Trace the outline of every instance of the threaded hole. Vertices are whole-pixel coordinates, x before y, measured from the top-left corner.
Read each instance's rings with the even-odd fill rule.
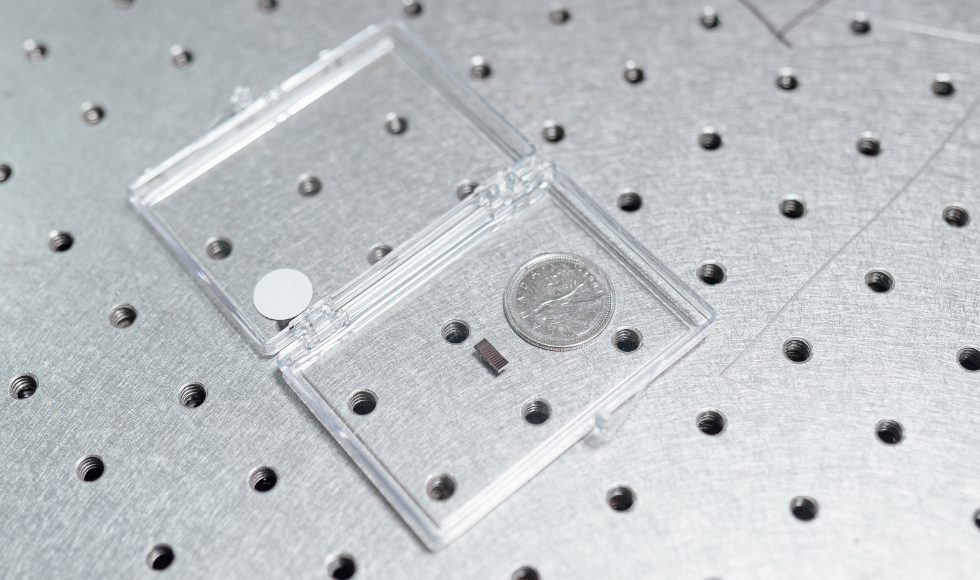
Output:
[[[81,481],[88,482],[92,482],[97,480],[104,474],[105,468],[103,460],[99,456],[92,455],[81,458],[76,465],[76,475]]]
[[[447,474],[441,474],[430,477],[426,485],[426,491],[430,498],[437,501],[443,501],[449,499],[454,494],[456,487],[456,483],[454,478]]]
[[[178,399],[180,404],[188,408],[195,408],[203,404],[207,396],[207,392],[204,386],[199,383],[190,383],[180,388],[178,395]]]
[[[696,420],[698,428],[701,432],[707,435],[718,435],[725,429],[726,423],[725,417],[718,411],[710,410],[699,413]]]
[[[633,212],[639,210],[642,204],[642,198],[637,192],[627,191],[620,194],[617,199],[617,206],[622,210],[628,212]]]
[[[877,423],[876,428],[876,434],[881,441],[887,444],[893,445],[902,441],[904,432],[902,425],[898,421],[890,420],[882,420]]]
[[[630,510],[633,506],[635,502],[635,495],[632,489],[626,486],[619,486],[610,490],[607,494],[607,503],[613,510],[622,512]]]
[[[979,509],[974,512],[973,517],[974,523],[979,529],[980,527],[980,509]]]
[[[300,176],[297,186],[297,189],[300,194],[304,196],[313,196],[320,192],[322,188],[322,183],[320,179],[315,176],[305,174]]]
[[[858,140],[857,147],[858,151],[863,154],[869,156],[877,156],[880,152],[880,142],[876,139],[869,137],[864,137]]]
[[[818,504],[811,498],[803,496],[796,496],[791,502],[790,508],[793,516],[802,521],[809,521],[815,518],[818,512]]]
[[[329,561],[328,568],[328,573],[331,579],[336,580],[348,580],[353,577],[356,571],[356,565],[352,556],[348,554],[340,554]]]
[[[697,277],[702,283],[713,286],[724,282],[727,276],[725,267],[720,264],[714,263],[707,263],[700,266],[697,271]]]
[[[369,252],[367,258],[369,264],[374,264],[379,261],[392,251],[393,247],[386,245],[379,245],[372,248]]]
[[[83,111],[82,115],[84,120],[88,123],[93,125],[98,123],[105,117],[105,110],[102,106],[89,103],[84,103],[82,107]]]
[[[961,367],[968,371],[975,372],[980,370],[980,350],[972,347],[967,347],[962,349],[958,352],[957,359]]]
[[[458,344],[463,342],[469,337],[469,327],[463,320],[451,320],[444,325],[441,332],[443,339],[452,344]]]
[[[797,363],[803,363],[809,360],[812,354],[812,348],[809,342],[801,338],[789,338],[784,344],[782,350],[785,357],[792,362]]]
[[[48,244],[49,249],[54,252],[64,252],[71,248],[74,242],[74,238],[69,232],[63,231],[52,232],[50,236]]]
[[[551,142],[557,142],[562,140],[565,134],[564,127],[553,120],[549,120],[544,123],[544,127],[542,131],[542,135],[545,140]]]
[[[479,185],[476,181],[465,181],[457,185],[456,195],[459,200],[462,200],[468,197],[476,190]]]
[[[796,199],[784,199],[779,205],[779,210],[782,215],[788,218],[797,219],[803,216],[806,210],[805,204],[803,201]]]
[[[703,131],[698,138],[698,142],[701,147],[707,150],[714,150],[719,148],[722,144],[722,140],[720,136],[712,131]]]
[[[968,211],[962,207],[954,206],[950,206],[943,210],[943,220],[952,227],[964,227],[969,223],[970,217]]]
[[[35,376],[28,373],[24,373],[13,378],[10,383],[9,390],[10,396],[15,399],[25,399],[34,395],[38,387],[38,382]]]
[[[137,312],[135,308],[127,304],[123,304],[112,309],[109,316],[109,321],[112,326],[116,328],[126,328],[132,325],[135,321],[137,317]]]
[[[616,348],[622,352],[634,352],[639,348],[642,342],[642,336],[637,330],[630,328],[624,328],[617,331],[613,336],[613,342]]]
[[[375,410],[377,405],[377,397],[371,390],[360,390],[351,395],[348,402],[349,409],[354,413],[358,415],[365,415],[369,414]]]
[[[570,12],[565,8],[556,8],[549,12],[549,19],[552,23],[557,24],[562,24],[566,22],[570,19]]]
[[[539,425],[544,423],[550,418],[551,412],[550,405],[544,399],[534,399],[525,402],[522,406],[522,415],[525,421],[532,425]]]
[[[530,566],[523,566],[514,571],[511,580],[539,580],[540,576],[536,569]]]
[[[386,116],[386,121],[385,126],[389,133],[394,134],[400,134],[407,130],[407,119],[392,112]]]
[[[894,282],[893,278],[889,273],[879,270],[874,270],[867,273],[865,281],[868,288],[877,293],[885,293],[889,291],[893,288]]]
[[[232,245],[231,241],[225,238],[211,238],[206,243],[205,250],[208,257],[215,260],[225,259],[232,253]]]
[[[274,488],[278,479],[276,472],[271,467],[263,466],[255,469],[251,472],[248,479],[249,485],[254,491],[261,492],[267,492]]]
[[[151,549],[146,558],[147,565],[153,570],[160,571],[167,569],[173,563],[175,556],[173,549],[168,544],[157,544]]]

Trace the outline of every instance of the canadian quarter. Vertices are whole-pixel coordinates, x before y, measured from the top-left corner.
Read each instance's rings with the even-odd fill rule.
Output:
[[[614,289],[607,275],[593,262],[577,255],[553,253],[539,255],[519,268],[510,281],[504,295],[505,316],[515,332],[530,344],[547,350],[566,351],[582,347],[597,337],[611,321],[615,305]]]

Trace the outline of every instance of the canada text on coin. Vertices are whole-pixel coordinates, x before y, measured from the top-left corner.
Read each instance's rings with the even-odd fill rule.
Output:
[[[504,296],[504,309],[507,320],[518,335],[530,344],[547,350],[564,351],[582,347],[601,333],[612,319],[615,303],[614,289],[607,275],[593,262],[574,254],[544,254],[536,257],[519,268],[509,283]]]

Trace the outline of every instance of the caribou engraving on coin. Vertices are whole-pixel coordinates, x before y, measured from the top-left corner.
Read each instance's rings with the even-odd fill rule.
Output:
[[[615,305],[614,289],[608,277],[596,264],[584,258],[571,254],[544,254],[536,257],[519,268],[509,283],[504,295],[505,316],[515,332],[530,344],[547,350],[564,351],[579,348],[587,344],[602,332],[611,320]]]

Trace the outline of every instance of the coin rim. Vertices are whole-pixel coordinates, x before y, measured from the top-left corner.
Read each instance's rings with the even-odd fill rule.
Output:
[[[563,352],[581,348],[594,340],[603,333],[612,320],[616,308],[615,289],[610,279],[603,269],[589,259],[571,253],[545,253],[536,256],[518,268],[511,278],[503,294],[504,312],[508,323],[517,335],[530,344],[539,348],[551,351]],[[609,308],[604,320],[597,326],[595,331],[578,342],[570,344],[557,344],[546,343],[528,336],[526,332],[522,330],[513,315],[512,308],[508,299],[515,290],[517,283],[527,271],[540,262],[554,260],[555,258],[582,263],[587,267],[591,267],[605,281],[608,288],[608,296]]]

